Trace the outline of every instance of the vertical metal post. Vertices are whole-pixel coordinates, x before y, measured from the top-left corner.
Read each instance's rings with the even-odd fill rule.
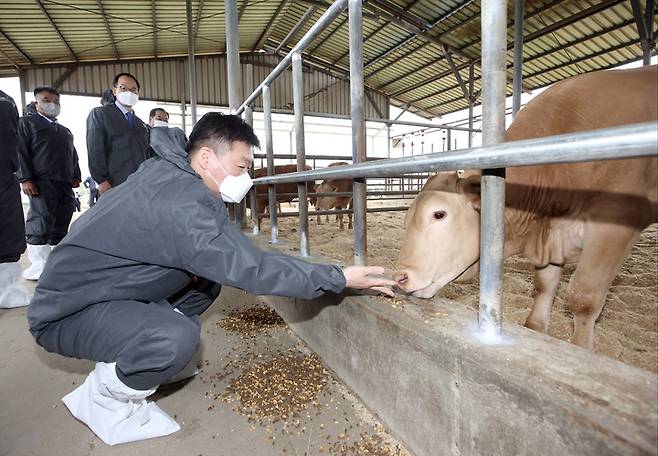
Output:
[[[180,97],[181,123],[181,127],[185,135],[187,136],[186,121],[186,110],[187,108],[185,92],[185,82],[184,61],[181,59],[179,67],[180,71],[178,72],[179,76],[179,82],[180,86],[179,89]]]
[[[304,123],[304,83],[302,65],[302,56],[298,53],[294,53],[292,59],[293,99],[296,155],[298,171],[304,171],[306,163],[305,150]],[[306,182],[298,182],[298,188],[300,231],[300,252],[302,256],[309,256],[309,231],[308,208],[308,200]]]
[[[26,95],[25,97],[26,90],[25,71],[19,68],[18,72],[19,78],[19,82],[20,98],[21,108],[18,110],[21,115],[25,115],[26,101]]]
[[[515,0],[514,40],[513,85],[513,116],[515,118],[521,106],[522,84],[523,49],[524,11],[524,0]]]
[[[505,190],[504,169],[483,170],[481,185],[480,293],[479,312],[479,328],[486,337],[496,338],[502,336],[502,291],[504,248],[504,214]],[[483,146],[491,146],[503,141],[505,129],[506,61],[506,23],[507,17],[506,0],[482,0],[481,11],[483,104]]]
[[[252,225],[252,234],[255,235],[259,234],[258,219],[257,188],[253,187],[249,193]],[[247,91],[251,92],[253,89],[253,64],[246,64],[245,82]],[[244,115],[245,122],[253,128],[253,110],[250,104],[245,108]],[[254,176],[254,162],[252,162],[250,169],[250,174],[253,179]]]
[[[451,129],[447,129],[447,149],[448,151],[452,150],[452,134]]]
[[[227,60],[228,82],[229,108],[232,113],[242,104],[242,89],[240,69],[239,42],[238,19],[236,0],[225,0],[224,5],[226,21],[226,42]]]
[[[643,56],[643,66],[650,65],[651,61],[651,51],[655,48],[656,42],[656,38],[654,34],[654,19],[653,21],[655,5],[655,0],[647,0],[646,4],[645,15],[645,20],[647,28],[647,43],[646,48],[643,49],[644,53]]]
[[[352,151],[353,163],[366,162],[364,100],[363,48],[362,0],[349,0],[348,4],[349,24],[349,43],[350,77],[352,137]],[[367,228],[366,211],[367,207],[366,192],[366,179],[354,179],[353,201],[354,221],[354,253],[356,265],[367,265]]]
[[[272,124],[270,86],[263,86],[262,96],[263,104],[265,139],[265,145],[267,160],[267,174],[271,176],[275,174],[273,151]],[[270,216],[271,232],[271,243],[278,243],[278,229],[277,202],[275,185],[268,185],[268,204]]]
[[[191,0],[186,0],[187,29],[188,47],[188,63],[189,77],[190,99],[191,115],[192,127],[194,127],[197,121],[197,93],[195,59],[195,50],[192,19],[192,7]]]
[[[473,112],[475,100],[474,91],[474,64],[471,60],[469,67],[469,83],[468,87],[469,93],[468,119],[468,127],[470,130],[468,133],[468,146],[469,150],[472,146],[473,134]]]

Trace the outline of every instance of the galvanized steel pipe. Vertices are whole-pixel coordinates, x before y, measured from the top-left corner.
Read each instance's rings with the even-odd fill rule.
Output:
[[[235,114],[241,114],[247,105],[251,105],[261,93],[266,86],[270,86],[273,81],[284,71],[288,68],[291,63],[293,54],[298,53],[302,53],[321,32],[336,19],[347,6],[347,0],[336,0],[291,50],[274,69],[247,98],[235,112]]]
[[[292,58],[293,95],[294,111],[295,144],[297,160],[297,171],[304,171],[306,163],[305,152],[304,119],[304,83],[302,63],[302,58],[299,53],[295,53]],[[308,203],[306,183],[302,182],[298,184],[298,203],[300,218],[300,254],[303,256],[309,256],[309,234]]]
[[[273,145],[272,130],[271,103],[270,90],[269,86],[263,86],[262,95],[264,115],[265,147],[267,158],[267,170],[269,176],[274,176],[274,168]],[[278,243],[277,201],[275,185],[269,185],[268,190],[268,203],[270,215],[271,233],[271,243]]]
[[[502,336],[502,299],[504,248],[504,215],[505,193],[504,169],[483,169],[481,181],[480,254],[480,280],[479,327],[482,334],[486,337],[496,338]],[[507,9],[506,0],[481,0],[482,69],[483,97],[483,145],[488,146],[500,143],[504,140],[505,126],[506,68]]]
[[[349,18],[349,48],[350,70],[350,89],[352,132],[352,147],[353,163],[366,163],[366,136],[364,106],[363,44],[362,0],[349,0],[348,8]],[[355,178],[353,187],[354,231],[354,260],[356,265],[367,265],[367,224],[366,215],[367,203],[365,178]]]

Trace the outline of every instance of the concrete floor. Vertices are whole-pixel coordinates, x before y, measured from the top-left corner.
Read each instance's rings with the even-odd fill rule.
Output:
[[[262,304],[254,297],[234,289],[224,289],[217,301],[203,316],[202,347],[196,359],[202,368],[201,373],[192,380],[159,390],[154,396],[159,406],[175,418],[181,426],[181,431],[167,437],[112,447],[105,445],[85,426],[73,418],[61,401],[61,397],[76,388],[93,368],[93,362],[67,358],[46,352],[36,344],[27,329],[26,308],[0,311],[0,456],[157,455],[293,455],[342,454],[336,450],[338,444],[350,445],[359,440],[359,435],[364,432],[382,438],[381,446],[369,454],[407,454],[382,426],[341,383],[334,379],[318,394],[319,407],[308,406],[301,414],[299,424],[249,422],[247,417],[233,410],[235,404],[213,399],[214,394],[222,393],[231,380],[239,375],[239,370],[223,378],[216,377],[228,359],[245,359],[248,353],[264,359],[290,349],[310,354],[307,348],[286,326],[276,327],[246,338],[221,328],[216,323],[231,311]],[[33,291],[34,283],[27,284]],[[245,360],[242,369],[250,363]]]

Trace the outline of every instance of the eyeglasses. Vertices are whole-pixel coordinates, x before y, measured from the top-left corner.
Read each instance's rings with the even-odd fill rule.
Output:
[[[129,88],[122,84],[121,84],[116,87],[122,92],[129,91],[135,94],[138,94],[139,90],[138,88]]]

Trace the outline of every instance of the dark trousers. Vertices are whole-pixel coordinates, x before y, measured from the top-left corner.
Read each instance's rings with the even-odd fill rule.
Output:
[[[184,368],[198,349],[201,325],[198,316],[208,308],[218,296],[221,289],[219,285],[201,279],[167,300],[147,303],[127,300],[106,302],[92,305],[74,314],[49,324],[37,337],[37,342],[48,351],[59,353],[65,356],[105,362],[117,362],[117,375],[124,384],[136,390],[146,390],[160,384]],[[175,312],[175,307],[184,314]]]
[[[0,263],[18,261],[21,255],[25,250],[25,223],[23,217],[23,211],[20,193],[20,186],[18,180],[13,172],[0,172]]]
[[[34,245],[57,245],[67,233],[72,216],[75,209],[74,200],[74,194],[70,184],[66,182],[44,179],[36,180],[39,196],[30,198],[30,207],[25,224],[27,243]]]
[[[88,204],[90,208],[94,206],[98,199],[98,190],[96,189],[91,189],[90,187],[89,192],[89,199]]]

